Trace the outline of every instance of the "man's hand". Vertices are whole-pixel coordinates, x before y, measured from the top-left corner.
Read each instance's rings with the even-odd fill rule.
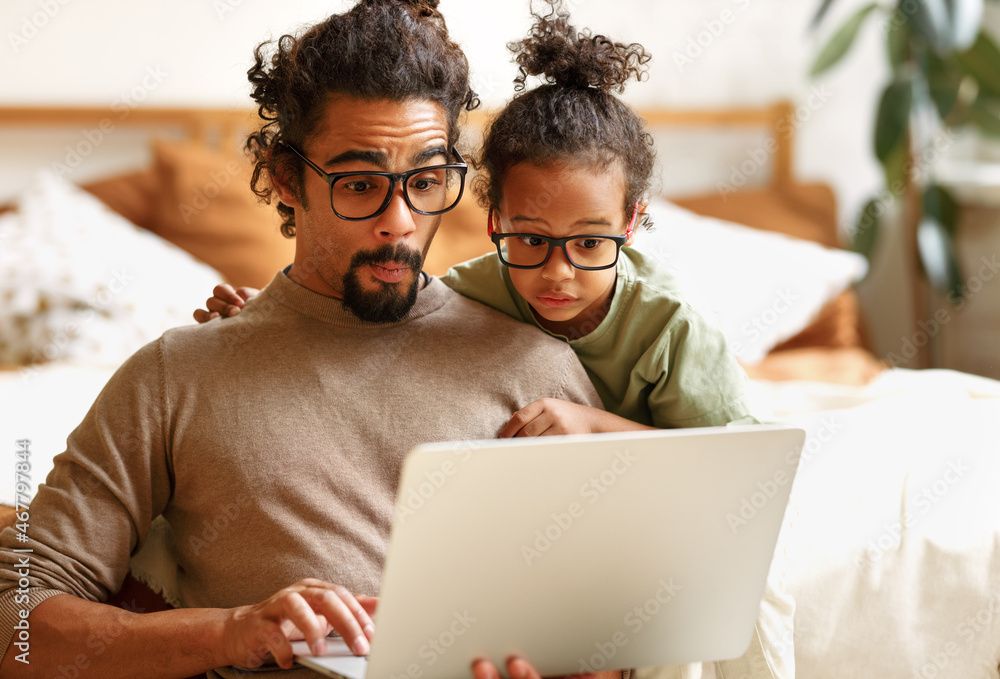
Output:
[[[247,301],[258,295],[260,290],[248,287],[234,288],[227,284],[220,284],[213,289],[213,296],[206,301],[207,310],[200,309],[195,310],[193,317],[199,323],[204,323],[217,318],[235,316],[241,311]]]
[[[535,401],[515,413],[498,434],[498,438],[575,434],[584,434],[652,429],[603,410],[553,398],[544,398]]]
[[[370,616],[375,610],[378,599],[373,597],[355,596],[344,587],[314,579],[305,579],[281,590],[260,604],[234,608],[223,629],[223,650],[229,664],[252,669],[262,665],[270,653],[281,668],[288,669],[293,665],[292,640],[305,639],[315,655],[326,651],[325,639],[331,629],[339,633],[356,655],[368,655],[374,626]]]
[[[513,656],[507,659],[507,671],[511,679],[541,679],[536,670],[523,658]],[[501,679],[499,673],[490,660],[480,659],[473,662],[472,669],[474,679]],[[607,671],[598,673],[570,675],[565,675],[558,679],[621,679],[622,675],[621,671]]]

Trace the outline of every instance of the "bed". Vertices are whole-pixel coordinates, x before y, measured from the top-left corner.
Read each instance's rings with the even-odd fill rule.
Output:
[[[699,306],[718,321],[750,377],[750,394],[758,417],[806,428],[808,437],[779,542],[784,582],[797,601],[793,630],[785,641],[794,647],[799,677],[1000,677],[1000,382],[949,371],[912,371],[890,368],[871,354],[854,285],[866,272],[863,260],[839,249],[835,199],[828,186],[798,182],[792,164],[791,104],[782,101],[768,107],[720,111],[643,111],[653,130],[756,128],[768,136],[769,181],[752,189],[658,198],[650,206],[656,228],[635,242],[678,271]],[[81,130],[81,134],[0,213],[0,438],[6,452],[0,464],[0,504],[14,504],[16,441],[31,441],[31,493],[104,383],[124,358],[168,327],[187,322],[218,281],[261,287],[292,258],[293,243],[280,236],[273,208],[259,205],[246,189],[249,169],[235,150],[252,114],[247,111],[137,108],[132,110],[0,108],[0,127]],[[94,129],[109,135],[126,128],[147,129],[172,138],[147,140],[141,166],[76,186],[68,163],[94,140]],[[450,264],[491,250],[483,212],[467,199],[444,219],[425,265],[429,273],[442,274]],[[130,579],[117,600],[144,610],[162,604]],[[485,118],[479,114],[469,121],[473,136]],[[11,510],[0,507],[0,520],[12,521]]]

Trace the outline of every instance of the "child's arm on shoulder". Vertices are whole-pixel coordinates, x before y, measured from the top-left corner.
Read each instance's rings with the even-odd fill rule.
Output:
[[[258,295],[261,290],[247,287],[235,288],[227,284],[220,284],[213,289],[213,296],[206,301],[207,310],[203,309],[195,310],[193,316],[198,323],[204,323],[216,318],[236,316],[248,300]]]
[[[544,398],[535,401],[515,413],[499,433],[498,438],[554,435],[599,433],[654,429],[600,409],[552,398]]]

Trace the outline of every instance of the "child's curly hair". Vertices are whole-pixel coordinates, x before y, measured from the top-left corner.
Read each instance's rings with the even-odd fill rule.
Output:
[[[611,92],[622,93],[629,78],[643,80],[651,56],[641,45],[617,43],[602,35],[592,35],[587,29],[579,33],[569,22],[569,13],[561,8],[561,0],[548,0],[549,12],[545,17],[533,11],[535,23],[526,39],[508,44],[520,68],[520,75],[515,80],[515,89],[520,93],[491,122],[486,132],[482,150],[476,161],[477,174],[472,187],[480,205],[488,209],[497,207],[501,203],[503,182],[510,168],[521,162],[543,165],[552,162],[581,159],[594,164],[619,163],[626,181],[624,209],[626,221],[630,219],[634,205],[649,192],[653,181],[654,161],[653,141],[640,117]],[[546,84],[523,93],[528,75],[542,77]],[[642,224],[650,226],[648,216],[644,214]]]
[[[255,62],[247,74],[263,125],[247,139],[246,148],[255,162],[250,188],[268,204],[275,196],[271,176],[281,177],[299,197],[304,163],[286,144],[302,147],[322,118],[328,95],[343,94],[364,99],[385,99],[397,101],[413,98],[428,99],[439,103],[447,113],[450,146],[456,144],[459,133],[457,120],[461,110],[473,110],[480,102],[469,86],[469,62],[459,46],[450,40],[444,19],[437,9],[438,0],[362,0],[346,13],[331,16],[299,36],[283,35],[275,43],[264,42],[254,50]],[[289,238],[295,234],[294,210],[278,201],[277,209],[282,216],[282,233]]]

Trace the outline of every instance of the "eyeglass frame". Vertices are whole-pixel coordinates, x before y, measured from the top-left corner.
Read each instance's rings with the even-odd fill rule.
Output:
[[[596,234],[583,234],[560,238],[554,238],[532,233],[498,233],[493,226],[493,215],[495,210],[491,208],[488,215],[488,233],[497,250],[498,257],[503,265],[518,269],[535,269],[543,267],[550,259],[554,248],[558,247],[562,250],[567,262],[577,269],[587,271],[607,270],[616,266],[619,258],[621,249],[632,237],[638,214],[639,200],[634,207],[632,217],[624,235]],[[593,267],[577,265],[569,254],[566,245],[570,240],[597,238],[613,240],[616,244],[616,252],[614,261],[608,265]],[[540,239],[548,244],[548,250],[542,262],[536,265],[522,265],[512,264],[506,261],[501,251],[501,240],[510,237],[531,237]]]
[[[455,208],[463,197],[468,165],[456,147],[452,146],[450,150],[459,163],[442,164],[417,168],[400,173],[394,173],[378,171],[352,171],[327,173],[293,145],[283,142],[281,143],[294,152],[328,184],[330,191],[330,206],[336,217],[349,221],[366,221],[380,216],[388,207],[392,201],[397,181],[403,185],[403,197],[410,210],[417,214],[430,216],[443,214]],[[391,183],[381,206],[372,215],[365,217],[348,217],[341,214],[333,204],[333,186],[336,181],[348,176],[378,176],[388,178]],[[453,169],[459,172],[462,181],[454,204],[443,210],[427,212],[415,208],[409,198],[406,183],[411,176],[424,172],[442,169]]]

